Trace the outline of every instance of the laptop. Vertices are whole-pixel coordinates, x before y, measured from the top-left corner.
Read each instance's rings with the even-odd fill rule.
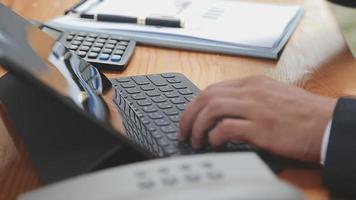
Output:
[[[10,72],[0,83],[0,98],[4,98],[4,103],[9,113],[42,180],[47,183],[55,181],[107,167],[155,158],[189,154],[211,152],[211,148],[200,151],[193,150],[189,144],[182,144],[177,141],[175,128],[179,122],[177,117],[184,108],[181,106],[190,101],[199,91],[197,87],[181,74],[172,73],[127,77],[109,80],[94,67],[69,50],[59,42],[61,37],[55,39],[37,28],[0,3],[0,64]],[[245,145],[229,143],[224,151],[249,150],[256,150]],[[274,162],[276,158],[262,151],[261,155],[268,160],[268,164],[275,170],[281,167]],[[157,112],[165,113],[166,122]],[[107,105],[111,103],[116,104],[116,110]],[[162,138],[168,138],[168,142],[161,144]],[[167,109],[174,105],[175,109]],[[105,102],[103,97],[110,99]],[[150,120],[145,120],[146,115]],[[158,129],[162,131],[153,131]]]

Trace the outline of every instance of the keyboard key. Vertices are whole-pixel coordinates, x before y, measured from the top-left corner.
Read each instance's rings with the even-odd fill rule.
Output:
[[[119,55],[114,55],[111,57],[111,61],[114,62],[119,62],[121,60],[121,56]]]
[[[108,39],[109,37],[109,35],[105,34],[101,34],[100,33],[99,38],[104,39]]]
[[[76,50],[80,47],[76,45],[72,45],[68,47],[70,48],[68,49],[72,50]]]
[[[122,50],[115,50],[113,54],[116,55],[120,55],[124,54],[124,51]]]
[[[145,106],[144,108],[143,106],[143,111],[147,113],[157,112],[157,108],[156,110],[155,106]]]
[[[137,89],[135,88],[130,88],[125,90],[127,91],[126,92],[129,94],[137,94],[141,92]]]
[[[195,100],[193,99],[197,96],[193,95],[186,95],[185,98],[189,101],[187,102],[191,102],[193,100]]]
[[[120,83],[129,82],[131,81],[131,79],[127,77],[122,77],[124,78],[115,79],[116,81]]]
[[[180,105],[176,105],[177,109],[181,111],[184,111],[186,106],[186,104],[178,104]]]
[[[159,145],[164,146],[170,145],[169,144],[169,143],[167,139],[163,138],[162,138],[157,141]]]
[[[106,43],[105,48],[112,49],[116,46],[113,45],[111,44],[107,44]]]
[[[105,39],[100,38],[96,40],[96,42],[101,43],[105,43],[106,41],[106,39]]]
[[[178,129],[174,126],[171,125],[167,126],[161,127],[162,132],[167,133],[175,133],[177,130]]]
[[[112,53],[112,49],[105,49],[101,52],[107,54],[111,54]]]
[[[119,45],[122,45],[127,46],[128,44],[129,43],[125,41],[121,41],[120,40]]]
[[[158,89],[162,92],[169,92],[173,91],[173,88],[170,86],[165,86],[161,87]]]
[[[101,54],[99,57],[100,60],[108,60],[110,56],[109,54]]]
[[[156,96],[160,96],[161,95],[158,91],[154,90],[146,92],[147,96],[152,97]]]
[[[159,120],[155,120],[154,123],[158,126],[166,126],[170,124],[170,122],[164,119],[157,119]]]
[[[102,50],[100,49],[102,48],[95,47],[91,48],[91,51],[94,52],[98,53]]]
[[[89,51],[90,47],[86,46],[84,46],[80,47],[81,52],[82,51],[87,51],[85,52]]]
[[[151,85],[142,85],[140,88],[144,91],[150,91],[156,89]]]
[[[133,96],[132,94],[132,99],[137,100],[141,100],[146,99],[146,96],[142,94],[134,94]]]
[[[155,138],[158,139],[163,138],[163,135],[160,133],[156,131],[152,132],[151,131],[151,135]]]
[[[135,84],[134,84],[130,82],[127,82],[119,84],[122,86],[120,87],[127,88],[131,88],[135,87]]]
[[[119,45],[115,48],[118,50],[125,50],[126,48],[126,46],[120,45]]]
[[[177,123],[181,120],[180,119],[179,115],[173,115],[175,116],[170,116],[169,118],[172,122]]]
[[[181,83],[181,80],[176,78],[171,78],[167,79],[168,82],[173,84],[176,83]]]
[[[169,104],[170,103],[165,102],[163,103],[158,103],[157,106],[161,109],[168,109],[173,107]]]
[[[167,115],[178,115],[179,114],[177,110],[173,109],[169,109],[162,111]]]
[[[94,47],[102,48],[104,45],[103,43],[96,43],[95,42]]]
[[[141,106],[148,106],[153,104],[148,100],[146,99],[147,100],[143,100],[137,101],[137,104]]]
[[[96,40],[94,38],[88,37],[85,39],[85,41],[90,42],[94,42]]]
[[[79,32],[78,35],[84,37],[88,34],[84,32]]]
[[[171,85],[174,87],[172,88],[179,89],[184,89],[188,87],[184,84],[182,83],[178,83],[176,84]]]
[[[68,40],[68,42],[72,40],[74,38],[73,35],[68,35],[66,39],[67,42]]]
[[[84,46],[90,46],[88,47],[92,46],[93,43],[92,42],[88,42],[86,41],[81,44]]]
[[[98,34],[94,33],[91,33],[87,36],[89,37],[93,37],[94,38],[98,37]]]
[[[154,120],[163,118],[164,116],[158,112],[154,113],[150,113],[149,116],[150,118]]]
[[[177,91],[179,92],[179,93],[183,95],[190,95],[194,93],[190,90],[188,89],[182,89]]]
[[[80,42],[84,40],[84,37],[81,37],[79,36],[75,38],[75,40]]]
[[[148,79],[146,77],[142,76],[138,76],[136,77],[132,77],[132,78],[136,84],[141,85],[145,85],[150,83]]]
[[[94,52],[90,52],[88,55],[89,58],[95,58],[99,55],[98,54]]]
[[[146,125],[150,124],[150,121],[148,119],[144,118],[143,119],[142,117],[141,122]]]
[[[76,54],[81,57],[85,57],[87,53],[88,52],[82,51],[78,51]]]
[[[174,104],[182,104],[186,102],[187,101],[183,98],[181,97],[177,97],[179,98],[174,98],[169,100]]]
[[[177,92],[173,91],[174,92],[168,92],[164,94],[167,98],[175,98],[180,96]]]
[[[146,126],[147,128],[151,133],[157,131],[156,127],[152,124]]]
[[[172,78],[176,77],[176,75],[172,73],[163,73],[160,75],[164,78]]]
[[[161,96],[155,96],[157,97],[152,97],[151,100],[156,103],[159,103],[166,102],[166,99]]]
[[[149,79],[154,85],[159,86],[166,86],[167,84],[166,80],[159,75],[151,75],[153,76],[148,76]]]
[[[167,136],[167,138],[172,141],[173,140],[174,141],[178,140],[177,137],[176,133],[169,133],[165,135]]]
[[[114,45],[118,42],[115,40],[108,40],[107,43],[109,44],[113,44]]]

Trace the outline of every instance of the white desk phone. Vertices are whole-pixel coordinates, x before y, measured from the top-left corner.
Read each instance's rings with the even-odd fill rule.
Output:
[[[83,175],[53,184],[29,193],[20,196],[18,200],[122,200],[139,200],[143,199],[148,200],[258,200],[302,200],[306,198],[297,190],[291,186],[278,180],[275,176],[261,160],[254,153],[220,153],[218,154],[212,154],[188,156],[155,160],[116,167],[89,174]]]

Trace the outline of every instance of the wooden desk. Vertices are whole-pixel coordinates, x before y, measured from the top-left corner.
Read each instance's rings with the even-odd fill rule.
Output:
[[[143,46],[138,47],[132,60],[127,70],[121,73],[107,73],[108,76],[123,76],[152,73],[171,72],[179,72],[183,73],[202,89],[208,85],[219,81],[259,74],[265,74],[285,83],[295,84],[314,93],[334,97],[351,94],[356,95],[356,63],[347,48],[335,21],[326,3],[321,0],[290,0],[286,2],[302,4],[306,11],[305,16],[283,52],[281,58],[277,61],[244,57],[239,57],[174,50]],[[2,112],[2,118],[5,122],[0,121],[0,200],[13,200],[19,194],[40,186],[40,182],[20,142],[16,137],[15,131],[6,117],[6,114]],[[26,0],[0,0],[11,7],[15,11],[26,18],[44,21],[62,14],[64,10],[78,0]],[[327,191],[320,184],[321,170],[300,169],[294,166],[281,173],[279,177],[301,188],[310,199],[317,200],[329,199]],[[278,2],[285,3],[285,0],[264,0],[270,2]],[[0,74],[5,73],[0,68]],[[13,136],[11,140],[9,133]]]

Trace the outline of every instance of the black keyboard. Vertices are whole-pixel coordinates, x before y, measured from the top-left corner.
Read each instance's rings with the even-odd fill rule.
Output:
[[[177,136],[180,114],[185,108],[187,104],[198,94],[199,90],[196,86],[183,75],[178,73],[163,73],[150,75],[126,77],[115,79],[111,79],[115,92],[114,102],[120,111],[124,119],[123,122],[126,130],[126,134],[134,141],[139,144],[152,153],[160,157],[210,152],[213,150],[209,148],[198,150],[194,150],[189,143],[182,143],[178,141]],[[253,148],[246,144],[228,143],[223,151],[249,151]]]

